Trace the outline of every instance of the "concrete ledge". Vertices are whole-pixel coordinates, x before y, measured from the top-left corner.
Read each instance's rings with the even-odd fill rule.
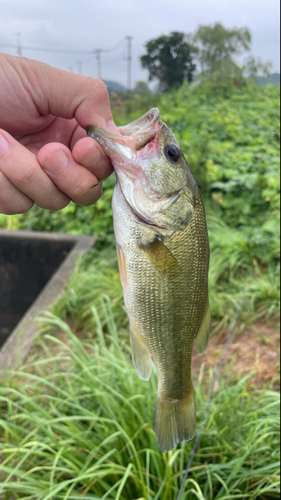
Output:
[[[58,241],[73,242],[73,247],[31,306],[24,315],[1,348],[0,353],[0,377],[3,378],[6,370],[15,369],[23,362],[31,348],[38,333],[38,323],[35,322],[37,316],[43,311],[50,311],[51,305],[53,301],[61,296],[66,288],[79,255],[88,252],[95,244],[98,238],[94,237],[69,235],[54,233],[0,230],[0,249],[3,241],[7,238],[17,239],[23,238],[32,240],[37,239],[44,241]]]

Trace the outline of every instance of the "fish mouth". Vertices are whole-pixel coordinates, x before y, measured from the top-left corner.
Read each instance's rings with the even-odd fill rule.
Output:
[[[163,124],[161,120],[161,126],[159,127],[156,125],[160,118],[159,108],[152,108],[144,115],[138,119],[124,126],[119,127],[120,132],[124,136],[130,136],[140,131],[141,134],[154,131],[155,133],[161,129]]]
[[[109,149],[110,144],[115,143],[116,146],[126,146],[135,152],[140,150],[145,147],[148,142],[152,140],[161,129],[163,125],[158,108],[153,108],[140,118],[124,126],[118,127],[120,134],[115,134],[99,127],[93,126],[87,127],[87,135],[98,141],[105,149]],[[111,156],[109,151],[109,156]]]

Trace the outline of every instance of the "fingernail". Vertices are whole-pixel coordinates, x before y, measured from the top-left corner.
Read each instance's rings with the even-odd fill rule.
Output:
[[[49,172],[50,174],[57,175],[63,172],[67,167],[69,163],[69,159],[67,155],[63,150],[60,150],[48,156],[43,163],[43,167],[45,171]]]
[[[118,133],[118,129],[113,120],[114,119],[112,119],[107,122],[107,130],[114,133]]]
[[[5,137],[4,136],[0,134],[0,157],[4,156],[7,152],[9,148],[9,144]]]

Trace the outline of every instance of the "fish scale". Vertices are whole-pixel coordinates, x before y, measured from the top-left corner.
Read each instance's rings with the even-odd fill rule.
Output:
[[[158,444],[163,453],[173,449],[179,442],[189,440],[194,436],[196,423],[195,398],[191,374],[193,344],[201,353],[206,349],[210,327],[208,288],[209,243],[203,203],[199,190],[173,134],[160,118],[158,110],[153,109],[140,119],[133,123],[130,135],[130,124],[120,130],[126,131],[126,137],[115,135],[91,126],[88,133],[100,142],[105,151],[112,159],[117,179],[112,202],[114,226],[121,280],[123,288],[125,305],[130,321],[132,354],[137,373],[144,381],[149,379],[153,362],[156,366],[158,377],[158,392],[155,411],[155,431]]]

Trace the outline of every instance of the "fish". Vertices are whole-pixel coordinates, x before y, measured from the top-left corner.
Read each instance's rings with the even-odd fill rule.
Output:
[[[193,345],[201,355],[207,348],[211,325],[208,288],[209,250],[208,233],[203,202],[198,187],[174,134],[161,119],[158,108],[152,108],[144,116],[125,126],[119,127],[116,134],[94,126],[87,127],[87,134],[96,140],[111,159],[116,175],[116,181],[112,201],[114,228],[120,277],[123,289],[124,301],[130,324],[130,336],[133,363],[140,378],[149,381],[153,362],[156,367],[158,378],[158,390],[155,408],[154,426],[156,439],[160,450],[164,453],[174,449],[178,443],[191,440],[196,432],[196,404],[191,372]]]

